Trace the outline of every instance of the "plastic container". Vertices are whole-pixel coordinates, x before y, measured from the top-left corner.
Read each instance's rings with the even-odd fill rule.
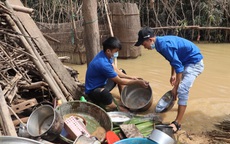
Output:
[[[84,102],[88,102],[87,101],[84,96],[81,96],[80,99],[80,101]]]

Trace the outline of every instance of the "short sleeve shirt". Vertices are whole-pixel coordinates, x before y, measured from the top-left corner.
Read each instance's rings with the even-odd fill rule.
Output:
[[[189,64],[194,64],[198,62],[203,59],[203,57],[198,47],[192,42],[183,38],[176,36],[157,36],[156,39],[155,46],[156,44],[156,50],[164,57],[168,60],[171,66],[175,69],[176,73],[179,73],[184,71],[184,67]]]
[[[113,65],[112,67],[113,60],[108,58],[105,54],[103,50],[99,52],[89,64],[86,72],[85,85],[85,93],[88,94],[88,93],[96,88],[103,87],[106,83],[109,78],[113,78],[117,76],[117,74],[114,70]]]

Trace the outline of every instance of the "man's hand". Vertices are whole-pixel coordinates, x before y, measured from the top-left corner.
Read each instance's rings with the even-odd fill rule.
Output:
[[[170,83],[173,87],[175,84],[176,80],[176,76],[171,76],[170,81]]]
[[[142,87],[147,88],[149,87],[149,82],[148,82],[144,80],[139,80],[139,83]]]
[[[171,91],[172,96],[173,96],[175,102],[177,99],[177,88],[174,87]]]

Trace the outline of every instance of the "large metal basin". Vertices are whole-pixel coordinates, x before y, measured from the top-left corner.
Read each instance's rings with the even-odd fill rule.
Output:
[[[56,108],[56,110],[64,120],[70,116],[78,116],[84,119],[86,126],[87,131],[91,134],[95,133],[98,128],[102,127],[106,131],[112,130],[113,127],[112,122],[110,118],[107,113],[103,109],[96,105],[92,103],[88,102],[82,102],[77,100],[77,101],[68,102],[61,105]],[[66,142],[69,143],[73,144],[74,141],[66,137],[65,133],[62,132],[60,135],[60,138]],[[99,139],[101,142],[105,139],[105,135]]]
[[[30,139],[21,137],[7,136],[0,136],[0,144],[42,144],[44,143],[40,142]]]
[[[141,85],[135,84],[131,85],[129,85],[125,86],[121,93],[121,100],[124,105],[132,111],[143,111],[148,110],[152,103],[152,90],[150,86],[147,88],[143,88]]]

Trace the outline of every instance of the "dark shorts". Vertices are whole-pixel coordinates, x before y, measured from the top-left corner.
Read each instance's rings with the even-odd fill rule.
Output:
[[[106,105],[110,105],[112,102],[113,98],[111,92],[104,88],[97,88],[95,89],[91,92],[88,94],[89,98],[93,101],[93,103],[100,105],[101,104]],[[103,89],[105,90],[102,90]]]
[[[110,105],[112,103],[113,99],[113,97],[111,93],[110,92],[116,85],[117,84],[110,79],[109,78],[105,86],[103,87],[97,88],[92,91],[88,94],[88,96],[93,102],[94,103],[99,105],[101,104],[106,105]],[[127,74],[126,73],[123,69],[121,69],[123,73]],[[105,90],[102,90],[103,89]]]

